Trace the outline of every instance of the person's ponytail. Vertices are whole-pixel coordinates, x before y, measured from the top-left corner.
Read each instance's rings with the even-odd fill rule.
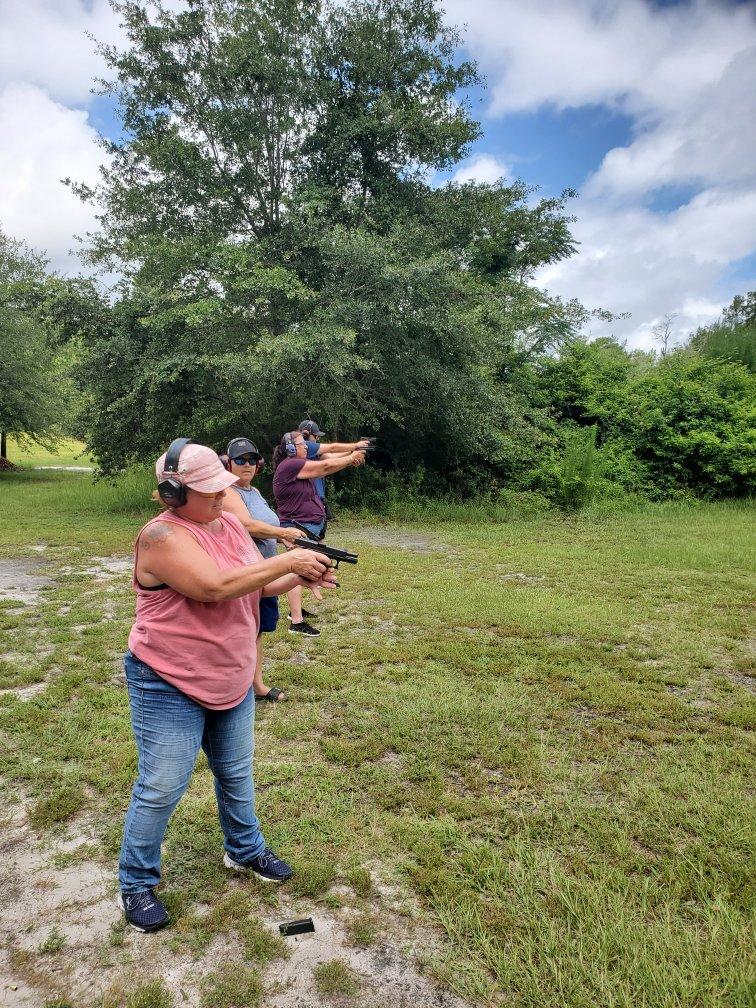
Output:
[[[275,471],[278,465],[283,459],[287,457],[284,442],[284,438],[282,438],[280,442],[275,446],[272,457],[272,461],[273,471]]]

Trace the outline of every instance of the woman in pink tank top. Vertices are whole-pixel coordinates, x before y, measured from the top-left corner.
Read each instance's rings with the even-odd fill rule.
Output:
[[[279,595],[303,584],[316,590],[335,586],[330,560],[321,554],[299,548],[264,560],[237,517],[221,511],[225,489],[237,481],[211,449],[179,438],[157,462],[158,493],[167,510],[142,528],[135,546],[134,584],[138,600],[125,663],[133,727],[138,751],[138,775],[127,814],[119,866],[120,903],[129,922],[140,931],[153,931],[168,923],[168,915],[154,891],[160,880],[160,849],[170,816],[186,788],[200,747],[204,750],[214,777],[225,850],[223,863],[235,871],[251,871],[264,881],[281,882],[292,876],[291,868],[266,846],[255,811],[252,760],[254,744],[254,697],[252,689],[261,596]]]

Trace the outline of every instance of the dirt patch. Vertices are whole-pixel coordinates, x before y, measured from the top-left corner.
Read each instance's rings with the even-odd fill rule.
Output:
[[[13,695],[18,699],[24,701],[31,699],[45,689],[47,685],[47,678],[42,681],[21,687],[0,689],[0,695]]]
[[[427,535],[408,530],[368,527],[364,526],[350,531],[350,535],[359,540],[364,541],[371,546],[389,547],[422,554],[437,552],[451,553],[449,546],[437,539]]]
[[[668,683],[665,687],[667,691],[697,710],[702,711],[707,711],[715,706],[714,702],[706,697],[699,694],[691,686],[683,686]]]
[[[81,1008],[99,1007],[105,994],[125,994],[133,989],[135,961],[139,963],[139,981],[162,976],[177,1005],[199,1008],[202,976],[214,970],[224,972],[245,964],[240,943],[233,936],[222,936],[197,956],[177,942],[172,928],[147,936],[122,926],[122,915],[115,905],[116,883],[115,867],[91,859],[98,849],[93,833],[84,822],[71,825],[53,837],[31,830],[21,802],[1,826],[0,911],[0,1008],[36,1008],[57,998]],[[290,957],[273,961],[261,970],[266,992],[262,1002],[265,1008],[327,1008],[341,1002],[318,994],[313,972],[319,964],[338,959],[345,963],[360,983],[359,995],[349,1002],[365,1008],[465,1008],[460,998],[442,989],[422,970],[436,944],[434,937],[412,927],[412,922],[394,911],[395,891],[377,883],[368,904],[358,904],[350,887],[338,887],[345,905],[335,911],[280,890],[269,896],[258,918],[276,936],[280,922],[310,915],[314,919],[315,933],[286,939]],[[378,923],[376,940],[366,948],[353,942],[349,923],[366,910]],[[254,885],[231,877],[228,887]]]
[[[38,572],[44,565],[43,560],[24,558],[0,559],[0,599],[17,601],[29,605],[34,605],[38,600],[43,589],[53,584],[53,579]]]
[[[108,581],[127,575],[131,576],[133,568],[133,557],[114,555],[107,557],[93,557],[91,565],[80,572],[92,575],[99,581]]]
[[[59,833],[54,842],[47,841],[29,828],[24,811],[19,804],[3,827],[3,860],[0,872],[0,928],[7,957],[1,1005],[41,1005],[54,996],[64,997],[77,1004],[87,1004],[100,985],[101,951],[118,916],[112,897],[112,877],[98,864],[84,857],[77,859],[76,850],[81,849],[88,851],[93,838],[84,826],[73,826]],[[55,867],[56,859],[72,854],[74,863]]]
[[[39,992],[30,987],[21,979],[12,975],[12,969],[8,955],[4,950],[0,950],[0,1008],[40,1008]]]
[[[399,933],[381,935],[381,941],[368,948],[359,948],[351,944],[343,921],[332,916],[319,913],[313,916],[316,932],[287,940],[291,952],[290,959],[272,964],[266,972],[266,980],[274,986],[264,1003],[271,1008],[321,1008],[334,1002],[317,993],[312,972],[319,964],[338,959],[345,963],[357,978],[360,988],[355,1000],[349,999],[349,1003],[365,1008],[408,1008],[420,1005],[424,1008],[462,1008],[464,1003],[454,995],[437,987],[421,972],[420,961],[425,951],[418,935],[413,943]]]
[[[724,670],[724,674],[728,679],[747,691],[756,694],[756,673],[752,675],[732,671]]]

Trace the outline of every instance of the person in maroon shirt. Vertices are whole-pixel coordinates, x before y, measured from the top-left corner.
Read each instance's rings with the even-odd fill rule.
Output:
[[[294,520],[308,529],[315,538],[322,538],[325,533],[326,518],[323,501],[317,493],[312,479],[331,475],[350,466],[358,466],[364,463],[365,452],[358,449],[317,460],[308,460],[306,442],[301,432],[297,430],[284,434],[274,451],[273,458],[274,473],[273,490],[277,513],[283,527],[291,527]],[[293,622],[290,616],[290,631],[310,636],[318,636],[320,632],[303,619],[300,623]]]

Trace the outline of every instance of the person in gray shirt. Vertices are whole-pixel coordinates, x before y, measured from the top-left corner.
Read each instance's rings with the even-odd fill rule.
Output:
[[[252,482],[262,467],[263,459],[255,444],[249,438],[239,437],[229,442],[224,463],[231,472],[238,477],[238,481],[226,494],[222,503],[223,510],[235,515],[250,533],[263,557],[267,559],[277,554],[279,542],[288,547],[302,534],[294,528],[282,528],[277,515],[270,507],[258,489],[252,486]],[[279,616],[278,599],[274,597],[260,599],[260,635],[257,642],[257,658],[253,684],[257,701],[280,701],[286,699],[284,691],[276,686],[270,687],[263,681],[262,670],[263,649],[262,644],[262,633],[275,631]],[[303,622],[304,616],[301,606],[301,589],[288,594],[289,604],[293,613]],[[307,616],[312,619],[315,614],[307,612]]]

